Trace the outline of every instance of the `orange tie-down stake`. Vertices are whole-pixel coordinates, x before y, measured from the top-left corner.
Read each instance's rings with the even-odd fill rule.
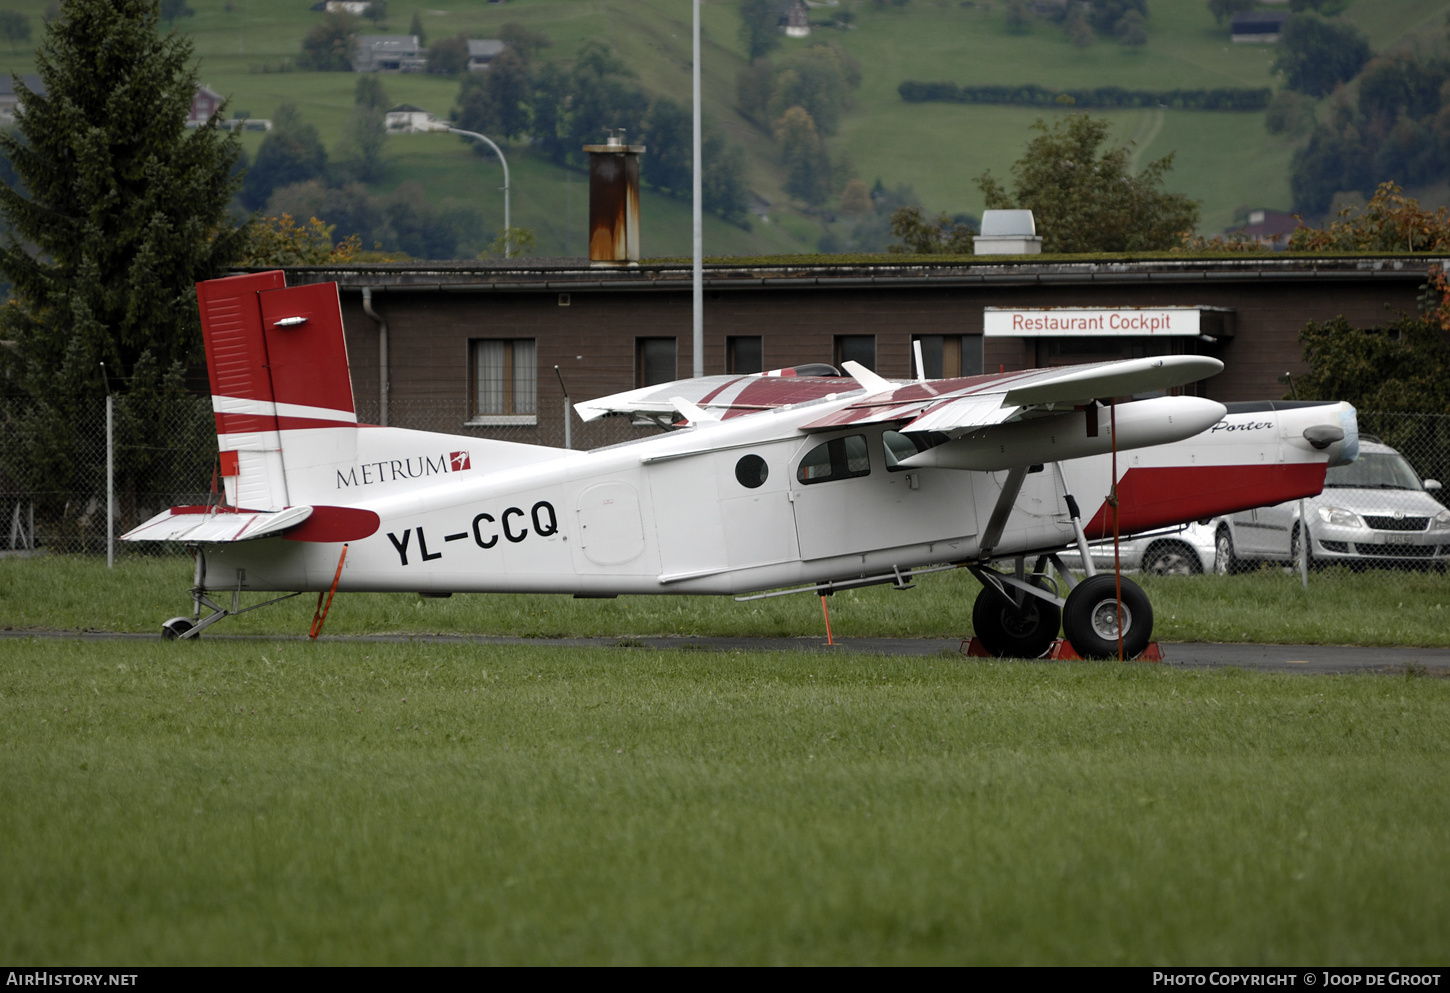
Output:
[[[1066,639],[1058,639],[1041,658],[1052,660],[1077,660],[1081,658]],[[1158,642],[1150,642],[1143,652],[1130,661],[1161,662],[1165,657]],[[965,645],[964,655],[968,657],[993,657],[974,635]]]

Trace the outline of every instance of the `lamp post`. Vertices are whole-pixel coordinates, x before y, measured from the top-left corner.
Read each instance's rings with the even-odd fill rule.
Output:
[[[493,149],[502,164],[504,176],[503,192],[504,196],[504,215],[505,259],[511,258],[511,231],[509,189],[509,172],[506,160],[499,146],[489,138],[481,133],[455,128],[445,122],[435,122],[431,129],[437,131],[444,131],[473,138],[483,142]]]

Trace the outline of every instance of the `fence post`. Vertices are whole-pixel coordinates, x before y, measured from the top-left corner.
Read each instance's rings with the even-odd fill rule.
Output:
[[[1300,539],[1299,554],[1299,566],[1303,588],[1307,591],[1308,587],[1308,562],[1310,554],[1310,536],[1309,521],[1306,515],[1306,506],[1305,501],[1302,497],[1299,501],[1299,535]]]
[[[114,564],[114,437],[113,396],[108,393],[106,400],[106,441],[107,463],[106,475],[107,481],[107,566],[112,569]]]

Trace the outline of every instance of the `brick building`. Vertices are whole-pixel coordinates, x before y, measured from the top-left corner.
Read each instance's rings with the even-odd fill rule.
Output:
[[[1344,316],[1359,327],[1383,324],[1399,313],[1413,314],[1428,269],[1444,261],[1426,257],[1305,258],[1274,255],[1211,260],[1098,261],[994,260],[944,263],[844,264],[708,265],[705,274],[705,373],[745,372],[853,358],[889,377],[910,377],[913,339],[921,338],[928,375],[960,375],[1157,354],[1208,354],[1226,362],[1224,373],[1187,389],[1224,402],[1285,396],[1282,373],[1305,371],[1297,336],[1307,321]],[[440,430],[472,430],[558,445],[562,432],[560,377],[575,401],[691,375],[691,269],[684,263],[594,269],[581,259],[497,263],[419,263],[288,270],[288,284],[336,280],[340,287],[355,394],[362,416]],[[1063,333],[1062,313],[1078,322]],[[380,400],[386,377],[387,410]]]

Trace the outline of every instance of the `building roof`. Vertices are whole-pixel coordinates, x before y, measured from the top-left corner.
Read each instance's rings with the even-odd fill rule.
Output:
[[[469,58],[492,58],[501,53],[506,46],[503,41],[495,39],[471,39],[467,42]]]
[[[412,52],[419,51],[421,47],[417,36],[409,35],[358,35],[357,40],[357,46],[375,51]]]

